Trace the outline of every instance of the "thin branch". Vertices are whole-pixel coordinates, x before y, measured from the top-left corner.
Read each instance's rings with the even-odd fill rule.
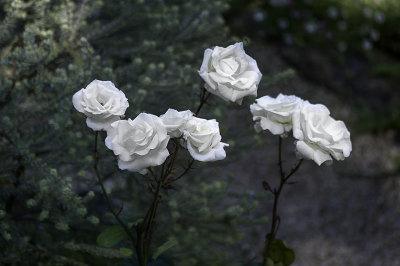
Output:
[[[188,164],[188,165],[185,169],[183,173],[174,179],[177,180],[181,178],[185,175],[192,169],[192,165],[194,164],[195,160],[193,159],[192,158]]]
[[[278,162],[280,174],[281,179],[284,179],[285,175],[284,170],[283,172],[282,157],[282,138],[283,137],[279,136],[279,140],[278,155]]]
[[[211,93],[210,93],[204,88],[202,88],[200,95],[200,103],[195,113],[195,116],[199,116],[198,115],[203,106],[211,95]]]
[[[266,266],[267,264],[267,260],[270,255],[270,249],[271,245],[275,238],[278,232],[280,224],[280,218],[278,215],[278,204],[280,196],[284,186],[292,175],[299,169],[304,159],[300,159],[296,166],[295,166],[286,177],[283,170],[282,161],[282,139],[283,138],[279,137],[278,154],[278,162],[280,173],[280,181],[278,189],[274,189],[273,192],[274,198],[272,214],[272,222],[271,227],[269,233],[265,237],[263,256],[263,265]]]
[[[95,133],[94,155],[94,163],[93,167],[94,169],[104,197],[106,200],[109,209],[117,221],[125,231],[128,236],[132,242],[135,247],[135,240],[128,226],[121,220],[119,216],[119,211],[117,214],[113,208],[110,200],[108,196],[101,177],[98,167],[99,159],[97,147],[98,140],[98,136],[99,132],[97,130]]]

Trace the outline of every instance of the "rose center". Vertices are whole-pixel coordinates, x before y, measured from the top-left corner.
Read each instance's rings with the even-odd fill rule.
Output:
[[[239,67],[239,63],[232,57],[227,57],[229,58],[225,58],[220,61],[220,65],[223,72],[227,74],[231,75],[235,74]]]

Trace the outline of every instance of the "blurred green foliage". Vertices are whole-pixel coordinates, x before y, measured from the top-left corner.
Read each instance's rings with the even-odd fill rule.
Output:
[[[296,45],[305,46],[316,45],[334,49],[340,52],[352,51],[367,52],[371,51],[375,46],[397,55],[400,55],[400,33],[398,26],[400,19],[400,2],[396,0],[365,0],[361,1],[341,0],[300,0],[296,1],[286,0],[250,1],[234,0],[233,4],[232,15],[237,14],[243,9],[243,5],[247,5],[251,12],[253,27],[246,27],[261,37],[272,38],[280,40],[287,45]]]

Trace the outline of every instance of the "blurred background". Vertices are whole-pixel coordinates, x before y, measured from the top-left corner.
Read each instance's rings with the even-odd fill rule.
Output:
[[[93,131],[86,127],[84,117],[72,107],[71,96],[94,79],[110,80],[127,95],[130,105],[125,116],[133,118],[142,111],[162,115],[168,108],[196,110],[202,83],[198,73],[205,49],[216,45],[224,47],[238,41],[244,41],[246,52],[256,60],[263,76],[257,95],[294,94],[313,103],[322,103],[329,108],[333,117],[344,121],[352,134],[353,152],[345,161],[319,167],[313,161],[306,161],[294,177],[295,183],[284,190],[280,204],[281,223],[278,236],[297,253],[294,265],[400,265],[400,91],[398,87],[400,75],[400,2],[396,0],[270,0],[264,1],[158,0],[1,0],[0,8],[0,265],[135,265],[120,248],[130,248],[128,241],[112,246],[102,246],[95,240],[103,230],[115,222],[108,211],[93,172]],[[165,191],[158,216],[153,250],[170,238],[179,243],[159,257],[154,265],[247,265],[260,265],[260,253],[271,210],[272,198],[261,186],[263,179],[273,184],[278,178],[277,156],[278,138],[268,133],[256,134],[248,107],[255,99],[247,98],[241,106],[212,97],[200,116],[219,120],[223,140],[229,143],[226,160],[209,164],[196,163],[196,169],[178,183],[175,191]],[[112,152],[101,146],[100,166],[114,205],[124,207],[121,216],[126,222],[134,222],[143,217],[152,197],[140,175],[119,170]],[[296,162],[293,139],[289,137],[284,142],[284,164],[287,170]]]

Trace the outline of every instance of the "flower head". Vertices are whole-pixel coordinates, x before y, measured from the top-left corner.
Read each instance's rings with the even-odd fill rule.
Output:
[[[236,43],[225,48],[216,46],[212,49],[206,49],[204,55],[203,63],[199,71],[200,75],[205,82],[205,87],[209,92],[218,96],[227,101],[236,102],[240,104],[245,96],[252,95],[256,96],[259,83],[261,79],[262,75],[258,68],[256,61],[245,53],[243,47],[243,43]]]
[[[299,157],[314,160],[319,166],[323,163],[331,163],[333,158],[337,160],[343,160],[350,155],[352,148],[350,137],[350,133],[347,129],[343,121],[339,121],[332,118],[327,107],[321,104],[311,104],[307,101],[305,101],[298,110],[295,111],[293,115],[293,134],[296,139],[296,149]]]
[[[72,99],[74,107],[80,112],[85,114],[88,117],[86,121],[88,126],[89,127],[96,131],[103,130],[107,130],[110,124],[120,119],[120,117],[124,115],[126,110],[129,106],[128,101],[123,92],[117,89],[111,81],[106,81],[94,80],[85,88],[80,90],[74,94]]]
[[[262,130],[266,130],[270,131],[273,135],[286,135],[292,128],[292,116],[294,111],[298,109],[303,100],[293,95],[287,96],[288,95],[279,94],[278,97],[274,98],[268,96],[264,96],[258,99],[256,99],[256,103],[250,105],[250,110],[253,115],[253,120],[256,121],[255,128],[257,132]]]
[[[182,111],[180,112],[174,109],[168,109],[166,113],[160,116],[160,117],[162,121],[166,127],[169,135],[173,138],[177,138],[182,136],[184,128],[187,122],[193,115],[193,114],[190,110]]]
[[[187,122],[184,132],[184,139],[188,150],[192,157],[196,160],[205,162],[212,161],[221,160],[226,157],[226,153],[224,149],[228,144],[221,142],[221,135],[220,135],[218,122],[215,120],[209,120],[193,117]]]
[[[145,113],[141,113],[133,120],[130,119],[117,121],[111,124],[111,126],[107,131],[107,137],[105,141],[106,146],[114,152],[114,154],[118,156],[118,165],[120,169],[124,170],[124,169],[135,172],[146,173],[148,167],[161,165],[165,161],[169,154],[167,147],[168,142],[170,138],[167,134],[167,130],[160,118],[154,115]]]

